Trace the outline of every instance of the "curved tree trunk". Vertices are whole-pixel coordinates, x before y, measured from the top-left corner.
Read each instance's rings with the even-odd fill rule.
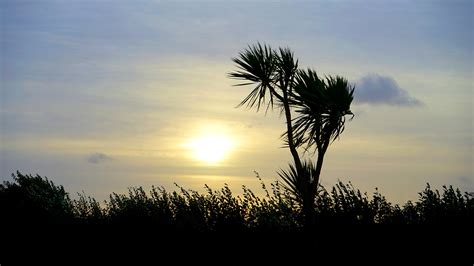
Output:
[[[320,151],[318,151],[318,155],[316,165],[316,172],[314,177],[313,186],[314,186],[313,188],[317,194],[317,190],[319,185],[320,176],[323,164],[324,157],[326,150],[325,148],[324,150]]]
[[[288,101],[287,97],[286,95],[286,100],[284,103],[285,115],[286,119],[287,129],[288,145],[291,153],[294,160],[296,169],[298,173],[298,174],[302,174],[302,165],[301,160],[298,153],[295,145],[294,140],[292,129],[292,123],[291,112]]]
[[[307,203],[311,205],[311,212],[308,210],[309,230],[312,230],[316,221],[315,205],[315,201],[318,191],[320,176],[322,169],[325,153],[327,149],[328,145],[322,145],[321,148],[318,152],[315,171],[313,178],[314,178],[312,183],[310,184],[311,196],[311,202]]]
[[[305,178],[304,182],[307,184],[304,189],[302,201],[302,208],[305,219],[304,222],[304,226],[305,230],[309,232],[313,232],[315,223],[315,205],[314,205],[316,193],[312,186],[311,177],[305,175],[305,171],[303,170],[303,166],[296,147],[294,140],[292,125],[291,111],[289,105],[288,96],[285,91],[283,95],[284,101],[283,100],[287,127],[287,131],[288,145],[291,153],[294,160],[295,166],[299,178]],[[322,164],[322,160],[323,156],[321,156],[321,162],[319,167],[317,171],[317,177],[315,177],[315,180],[319,180],[319,174],[321,170]],[[318,160],[319,162],[319,155]]]

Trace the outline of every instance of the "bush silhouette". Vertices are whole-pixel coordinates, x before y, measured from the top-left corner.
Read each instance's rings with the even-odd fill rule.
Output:
[[[94,198],[86,196],[84,192],[72,201],[62,186],[58,186],[45,177],[22,174],[18,171],[11,181],[5,181],[0,187],[0,210],[3,222],[19,224],[63,224],[67,223],[86,224],[130,224],[151,225],[162,231],[231,232],[294,232],[301,231],[305,220],[301,207],[290,192],[278,182],[271,183],[271,193],[261,181],[264,197],[259,197],[243,185],[243,194],[235,197],[227,185],[219,190],[214,190],[206,185],[206,193],[202,193],[177,186],[177,191],[169,192],[161,187],[153,187],[148,194],[142,187],[129,188],[128,194],[111,193],[109,200],[100,205]],[[419,200],[413,203],[409,201],[402,206],[390,204],[377,189],[371,197],[355,188],[351,183],[345,184],[339,181],[330,191],[321,186],[316,200],[316,224],[326,225],[391,224],[409,224],[466,225],[474,223],[474,200],[471,193],[462,194],[460,190],[452,187],[443,186],[443,191],[434,190],[428,185],[419,195]]]
[[[62,186],[57,186],[51,181],[38,175],[34,176],[30,175],[24,175],[17,171],[16,175],[12,173],[13,182],[4,182],[0,187],[0,207],[3,218],[3,222],[10,223],[28,223],[32,221],[36,223],[62,223],[71,222],[73,216],[72,207],[72,203],[67,193]]]

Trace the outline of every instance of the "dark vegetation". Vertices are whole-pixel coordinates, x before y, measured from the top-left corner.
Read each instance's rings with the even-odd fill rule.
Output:
[[[0,257],[16,264],[30,257],[11,254],[37,253],[40,259],[49,262],[55,258],[60,261],[59,257],[43,256],[53,250],[67,256],[85,259],[94,254],[100,257],[105,257],[104,249],[111,249],[115,255],[107,256],[107,260],[124,257],[147,260],[174,254],[195,254],[194,257],[183,257],[193,261],[200,258],[205,262],[207,257],[201,257],[207,252],[237,259],[245,263],[250,256],[262,257],[266,254],[281,254],[281,259],[288,258],[288,254],[323,254],[327,258],[347,259],[353,261],[375,256],[384,256],[401,259],[405,257],[392,257],[400,251],[425,260],[425,254],[441,254],[442,258],[451,261],[472,259],[471,254],[474,218],[474,196],[449,186],[439,191],[428,186],[420,192],[417,202],[408,202],[401,206],[389,202],[377,190],[370,196],[359,191],[350,184],[339,183],[331,189],[320,188],[314,204],[316,231],[305,231],[305,218],[299,201],[279,182],[272,183],[269,190],[262,181],[263,197],[259,197],[244,186],[242,195],[237,196],[226,186],[216,191],[206,186],[207,192],[201,193],[179,187],[174,191],[168,191],[158,186],[147,192],[141,187],[130,188],[128,194],[111,194],[109,200],[101,203],[83,193],[72,199],[62,186],[58,186],[45,177],[22,174],[18,172],[11,181],[7,181],[0,185],[1,240]],[[292,261],[306,261],[305,256],[296,256]],[[280,261],[280,255],[265,258]],[[89,256],[82,256],[77,252],[83,252]],[[344,257],[337,257],[344,252]]]
[[[148,193],[141,187],[129,188],[128,194],[111,194],[109,199],[101,204],[93,198],[81,193],[73,200],[62,186],[56,185],[45,177],[26,175],[17,172],[12,181],[5,181],[0,187],[0,211],[3,223],[16,224],[148,224],[163,230],[185,230],[203,232],[230,231],[248,231],[295,232],[302,231],[304,222],[301,205],[284,186],[278,182],[272,183],[270,192],[262,181],[262,187],[265,197],[258,197],[249,189],[243,186],[243,195],[235,196],[227,185],[217,191],[206,186],[207,192],[201,193],[180,187],[175,191],[167,191],[161,187],[154,187]],[[340,182],[329,191],[321,186],[315,203],[316,223],[320,225],[367,225],[412,224],[416,225],[443,224],[457,225],[474,224],[474,200],[473,195],[455,188],[443,186],[442,192],[428,186],[421,192],[416,202],[409,201],[402,206],[388,202],[377,190],[371,196],[361,192],[350,184]]]

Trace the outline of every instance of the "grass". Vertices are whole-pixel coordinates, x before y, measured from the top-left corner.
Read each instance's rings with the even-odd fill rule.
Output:
[[[83,193],[78,195],[77,199],[72,200],[64,188],[41,176],[23,175],[18,171],[11,181],[7,181],[0,185],[0,209],[5,223],[81,224],[136,224],[153,225],[164,231],[179,231],[184,230],[202,232],[232,231],[237,232],[297,232],[302,230],[303,220],[300,203],[278,182],[272,183],[270,192],[261,180],[264,197],[258,197],[249,189],[243,186],[243,195],[235,196],[227,185],[216,191],[205,185],[206,193],[200,193],[176,185],[177,191],[168,191],[161,187],[152,187],[151,191],[146,192],[142,187],[129,188],[128,194],[112,193],[108,200],[101,204],[93,198]],[[317,225],[323,225],[422,224],[474,224],[474,202],[473,195],[450,186],[443,186],[442,191],[433,190],[428,183],[426,188],[420,192],[417,202],[409,201],[402,206],[388,202],[377,190],[370,196],[366,193],[362,193],[350,183],[346,184],[340,182],[329,190],[321,187],[316,200]]]
[[[472,261],[470,240],[473,236],[471,227],[474,221],[474,200],[472,195],[450,186],[443,187],[441,191],[432,189],[429,185],[420,193],[417,202],[408,202],[402,206],[391,204],[377,190],[371,195],[361,192],[350,184],[340,182],[330,189],[320,188],[316,204],[316,230],[309,232],[304,229],[300,203],[278,182],[272,183],[269,188],[262,182],[263,197],[258,197],[249,189],[243,186],[243,194],[235,196],[227,185],[216,191],[207,186],[204,194],[177,186],[175,191],[168,191],[161,187],[153,187],[149,192],[140,187],[130,188],[127,194],[112,193],[107,201],[101,203],[82,192],[76,199],[71,199],[68,192],[45,177],[26,175],[17,172],[11,181],[7,181],[0,185],[0,227],[2,236],[0,257],[6,262],[19,263],[35,254],[45,262],[57,261],[63,265],[63,256],[86,260],[93,255],[104,258],[108,261],[126,257],[133,260],[154,260],[165,257],[176,260],[190,259],[194,264],[198,259],[205,263],[212,258],[222,256],[234,262],[248,263],[256,258],[275,261],[281,263],[281,259],[288,259],[294,264],[299,261],[307,261],[309,256],[318,263],[322,257],[340,261],[345,258],[353,262],[361,259],[365,263],[380,257],[395,259],[401,254],[425,260],[427,256],[448,259],[454,266],[459,260]]]

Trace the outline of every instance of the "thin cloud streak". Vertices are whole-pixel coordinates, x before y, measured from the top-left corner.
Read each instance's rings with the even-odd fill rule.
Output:
[[[101,153],[95,152],[97,153],[90,154],[87,158],[87,162],[92,164],[96,164],[103,163],[107,161],[113,160],[113,158],[103,153]]]

